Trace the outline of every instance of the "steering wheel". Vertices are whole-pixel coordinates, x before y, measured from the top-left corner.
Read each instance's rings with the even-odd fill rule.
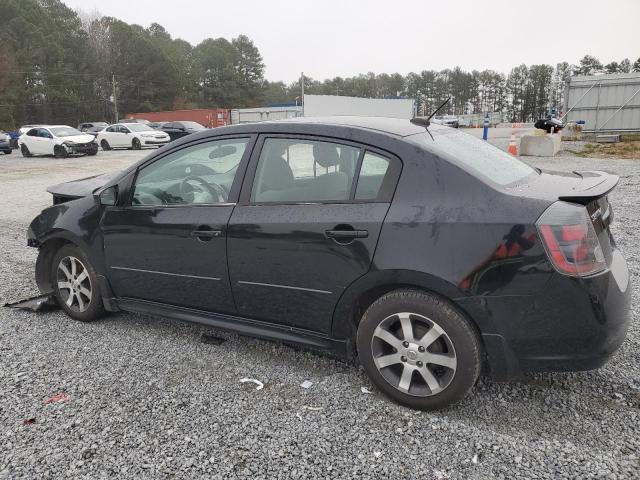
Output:
[[[196,176],[188,176],[180,183],[180,191],[182,196],[193,192],[194,186],[188,183],[192,181],[199,183],[195,188],[202,192],[205,191],[211,195],[217,202],[222,203],[226,202],[227,194],[223,187],[215,183],[209,183],[200,177]],[[189,185],[190,190],[186,189]]]

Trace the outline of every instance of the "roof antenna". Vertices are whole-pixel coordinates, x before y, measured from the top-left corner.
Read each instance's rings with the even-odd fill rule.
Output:
[[[428,127],[430,126],[430,122],[431,118],[447,104],[451,99],[449,96],[442,104],[427,117],[416,117],[410,120],[412,124],[424,127],[428,132]]]

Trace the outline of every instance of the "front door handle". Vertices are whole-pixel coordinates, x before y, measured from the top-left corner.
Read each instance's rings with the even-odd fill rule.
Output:
[[[324,232],[328,238],[337,239],[344,239],[367,238],[368,236],[368,230],[328,230]]]
[[[219,237],[223,234],[220,230],[195,230],[190,233],[190,236],[202,241],[208,241],[214,238]]]

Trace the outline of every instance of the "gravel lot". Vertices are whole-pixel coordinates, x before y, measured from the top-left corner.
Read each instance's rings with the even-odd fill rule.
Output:
[[[346,478],[353,477],[376,478],[638,478],[640,474],[640,301],[637,288],[633,295],[633,324],[619,353],[602,370],[584,373],[531,375],[519,382],[503,384],[481,379],[473,395],[454,408],[436,413],[416,412],[394,405],[371,388],[361,368],[320,355],[176,321],[122,313],[91,324],[76,323],[58,311],[39,315],[0,308],[0,478]],[[25,232],[30,219],[50,203],[46,185],[124,167],[140,157],[140,152],[100,152],[97,157],[72,159],[24,159],[15,153],[0,158],[0,304],[37,293],[32,274],[37,251],[25,247]],[[619,173],[623,179],[611,198],[615,211],[614,233],[629,262],[635,286],[640,282],[640,161],[558,158],[529,160],[535,166],[565,170],[600,169]],[[227,340],[219,345],[201,343],[201,334],[214,334]],[[238,381],[245,376],[265,382],[264,390]],[[69,400],[45,404],[47,399],[64,391]],[[308,390],[299,386],[306,379],[314,383]],[[361,387],[372,389],[372,394],[363,393]]]

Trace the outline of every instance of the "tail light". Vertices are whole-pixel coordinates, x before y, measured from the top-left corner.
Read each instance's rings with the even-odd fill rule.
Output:
[[[580,205],[563,202],[556,202],[544,212],[537,222],[538,231],[551,261],[555,268],[561,273],[573,276],[585,276],[599,272],[607,268],[605,257],[597,235],[586,208]]]

